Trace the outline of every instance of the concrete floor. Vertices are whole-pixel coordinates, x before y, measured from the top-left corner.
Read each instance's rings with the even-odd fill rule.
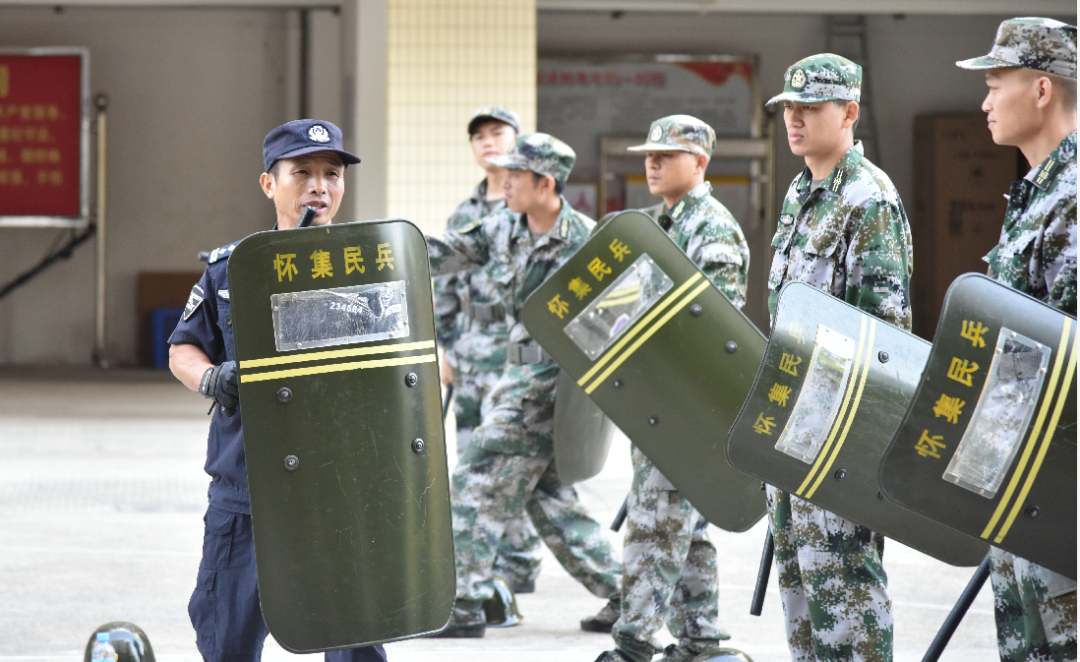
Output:
[[[208,403],[165,374],[136,371],[8,371],[0,371],[0,518],[0,660],[79,660],[92,629],[113,619],[134,621],[148,633],[159,660],[199,660],[186,610],[199,559],[207,477],[203,473]],[[393,662],[443,661],[552,660],[590,662],[612,643],[609,636],[580,632],[576,621],[604,605],[571,579],[548,552],[535,593],[518,597],[526,621],[516,628],[490,631],[484,640],[415,639],[386,647]],[[781,604],[773,581],[760,618],[747,613],[766,525],[761,522],[747,534],[712,531],[720,559],[720,623],[733,635],[730,645],[746,651],[756,662],[781,662],[790,659],[784,640]],[[915,662],[921,657],[974,570],[953,568],[890,541],[885,556],[895,608],[895,660]],[[583,501],[600,522],[610,523],[631,481],[627,440],[618,438],[604,472],[578,487]],[[997,660],[990,590],[985,586],[941,659],[968,662]],[[263,659],[275,661],[295,658],[269,639]],[[611,543],[621,548],[619,535],[611,533]]]

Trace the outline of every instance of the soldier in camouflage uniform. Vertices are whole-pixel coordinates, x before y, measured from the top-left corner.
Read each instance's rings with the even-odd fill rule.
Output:
[[[983,104],[995,143],[1019,147],[1030,164],[1036,164],[1023,179],[1012,184],[1006,216],[998,245],[985,257],[991,277],[1076,317],[1077,194],[1076,123],[1076,27],[1045,18],[1018,18],[1002,22],[989,55],[956,63],[962,68],[985,70],[989,92]],[[991,547],[991,571],[1000,658],[1004,662],[1077,660],[1076,581],[999,549]]]
[[[572,487],[561,483],[555,471],[552,441],[556,378],[560,369],[528,333],[520,318],[526,298],[585,242],[595,222],[576,212],[560,194],[576,156],[570,147],[547,134],[520,136],[509,154],[489,159],[493,164],[509,169],[505,185],[507,207],[485,218],[474,220],[441,239],[427,238],[433,275],[481,269],[495,286],[509,323],[506,369],[482,402],[483,419],[450,479],[457,573],[457,597],[450,624],[439,636],[483,636],[486,622],[480,604],[493,595],[492,577],[497,545],[509,523],[526,511],[545,542],[568,572],[594,594],[610,601],[618,599],[622,570],[599,524],[586,513]]]
[[[602,654],[596,662],[648,662],[660,648],[652,637],[666,622],[670,631],[680,642],[665,649],[663,660],[687,662],[697,654],[716,648],[729,635],[718,627],[718,584],[716,551],[707,534],[707,522],[638,448],[632,448],[634,475],[628,505],[623,556],[624,569],[620,617],[611,630],[617,649]],[[676,114],[652,122],[646,144],[629,148],[632,152],[646,152],[645,167],[651,193],[663,196],[665,202],[652,210],[661,228],[738,308],[745,303],[749,249],[740,226],[728,210],[711,195],[711,185],[703,179],[715,142],[714,129],[697,118]]]
[[[909,286],[912,269],[910,229],[899,195],[887,175],[863,156],[862,146],[852,136],[858,118],[862,71],[858,65],[834,54],[819,54],[797,62],[786,71],[784,92],[768,102],[782,102],[789,145],[794,154],[804,157],[807,167],[790,185],[772,245],[775,252],[769,278],[769,311],[774,316],[781,287],[789,281],[806,282],[901,329],[911,329]],[[775,556],[792,661],[891,661],[893,638],[892,610],[882,558],[884,539],[880,534],[770,486],[767,490],[768,511],[775,543]]]
[[[505,312],[493,283],[480,270],[439,276],[432,280],[437,339],[445,350],[440,371],[444,385],[453,384],[458,458],[462,455],[481,420],[481,403],[485,394],[499,380],[506,362],[505,346],[508,329]],[[505,207],[503,186],[506,170],[488,163],[487,158],[504,155],[513,145],[520,128],[520,120],[517,114],[499,105],[483,107],[474,112],[467,126],[474,156],[487,175],[466,201],[462,202],[448,220],[446,229],[449,233]],[[506,579],[514,592],[525,593],[534,592],[541,559],[540,538],[528,518],[522,512],[522,517],[508,524],[504,537],[499,543],[495,572]]]

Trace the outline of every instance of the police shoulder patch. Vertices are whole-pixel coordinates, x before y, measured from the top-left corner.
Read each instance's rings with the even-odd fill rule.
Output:
[[[186,303],[182,317],[185,322],[191,317],[202,303],[205,297],[204,289],[197,283],[193,288]]]
[[[213,250],[209,253],[208,263],[211,264],[226,258],[230,256],[237,244],[235,242],[230,244]]]

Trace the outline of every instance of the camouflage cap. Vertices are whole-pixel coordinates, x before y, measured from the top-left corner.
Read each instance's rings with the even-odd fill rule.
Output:
[[[671,115],[652,122],[646,143],[628,148],[631,152],[654,151],[682,151],[710,156],[715,146],[715,132],[707,123],[688,115]]]
[[[489,121],[498,121],[507,124],[513,128],[516,133],[520,133],[521,129],[520,119],[517,113],[508,109],[501,105],[488,105],[475,110],[468,123],[468,133],[470,136],[474,135],[480,124]]]
[[[829,53],[824,53],[811,56],[798,61],[786,70],[784,92],[767,101],[767,105],[785,101],[801,103],[814,103],[831,100],[860,101],[862,74],[862,67],[841,56]]]
[[[576,155],[573,149],[567,144],[548,134],[542,133],[533,133],[518,138],[513,148],[505,155],[487,158],[488,162],[496,166],[514,170],[529,170],[540,175],[552,177],[556,183],[565,183],[575,163]]]
[[[1077,27],[1048,18],[1026,17],[1006,20],[999,25],[994,45],[986,56],[955,62],[958,67],[973,70],[1022,67],[1060,75],[1076,79],[1077,68]]]

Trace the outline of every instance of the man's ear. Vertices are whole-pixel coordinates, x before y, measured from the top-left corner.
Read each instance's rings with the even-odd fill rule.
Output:
[[[1059,92],[1059,88],[1055,89],[1050,79],[1045,76],[1040,76],[1035,80],[1036,88],[1036,107],[1040,109],[1044,109],[1048,107],[1054,99],[1054,95]]]
[[[274,178],[270,173],[265,172],[260,175],[260,185],[267,198],[273,200],[274,196],[276,180]]]
[[[700,174],[704,173],[708,165],[709,161],[709,157],[705,155],[701,154],[696,154],[696,163],[695,174]]]
[[[860,110],[858,102],[850,101],[845,106],[845,115],[843,123],[843,128],[851,128],[859,118],[859,112]]]

